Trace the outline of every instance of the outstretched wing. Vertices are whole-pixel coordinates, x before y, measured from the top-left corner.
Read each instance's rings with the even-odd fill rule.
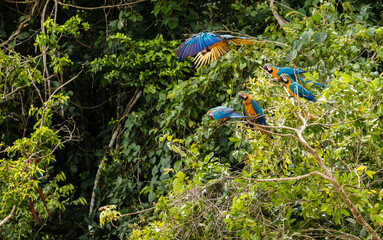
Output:
[[[195,63],[196,67],[196,68],[204,65],[208,65],[213,61],[215,61],[219,57],[230,51],[231,47],[225,42],[222,41],[218,42],[209,47],[210,51],[206,52],[199,52],[193,61]]]
[[[176,55],[179,59],[179,61],[183,61],[186,57],[190,56],[194,56],[198,54],[200,52],[204,50],[206,50],[211,46],[223,40],[219,37],[212,33],[208,32],[203,32],[201,33],[195,34],[182,43],[175,53]]]

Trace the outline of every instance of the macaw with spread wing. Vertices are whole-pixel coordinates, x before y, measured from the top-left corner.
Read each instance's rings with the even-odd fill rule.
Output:
[[[324,88],[328,86],[322,84],[307,80],[302,79],[299,75],[308,71],[286,67],[277,67],[273,65],[268,64],[264,64],[264,69],[274,77],[274,78],[279,79],[279,78],[282,74],[286,74],[290,76],[293,81],[300,81],[304,83],[308,82],[313,84]]]
[[[193,35],[180,45],[180,46],[175,53],[179,60],[179,61],[183,61],[187,57],[192,56],[196,56],[193,61],[196,65],[197,68],[203,65],[209,65],[210,63],[231,50],[230,44],[238,45],[247,44],[253,44],[252,38],[248,37],[244,37],[228,35],[217,35],[213,33],[209,32],[201,32]]]
[[[210,110],[206,113],[209,118],[213,118],[217,120],[221,119],[225,121],[231,118],[246,118],[246,116],[241,115],[235,112],[234,109],[226,107],[221,106],[210,109]]]
[[[299,97],[304,98],[313,102],[315,102],[317,101],[311,92],[306,89],[291,79],[290,75],[284,74],[283,74],[277,79],[282,82],[283,82],[286,88],[291,95],[294,96],[298,95]]]

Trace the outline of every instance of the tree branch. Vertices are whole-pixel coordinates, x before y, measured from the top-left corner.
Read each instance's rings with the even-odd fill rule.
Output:
[[[277,178],[265,179],[258,179],[242,177],[224,176],[224,178],[231,179],[240,179],[252,181],[257,182],[270,182],[285,181],[298,180],[303,179],[309,177],[313,175],[317,175],[327,180],[330,180],[326,175],[317,171],[313,171],[315,172],[307,173],[309,174],[302,175],[295,177]]]
[[[87,10],[94,10],[103,9],[119,7],[131,7],[135,4],[146,1],[144,0],[137,0],[135,1],[131,1],[133,2],[119,4],[113,5],[107,5],[95,7],[84,7],[71,4],[64,3],[57,1],[58,4],[64,6],[80,9]]]
[[[122,116],[117,125],[114,129],[112,135],[111,139],[108,145],[108,150],[111,151],[112,149],[119,132],[120,132],[122,119],[127,116],[127,115],[131,110],[138,100],[142,95],[142,91],[139,91],[130,101],[127,105],[123,115]],[[95,178],[95,180],[92,192],[90,205],[89,214],[89,218],[91,218],[95,203],[96,194],[95,192],[98,186],[101,173],[105,160],[106,159],[109,152],[105,152],[100,162]],[[89,225],[88,224],[88,229],[91,230],[93,226]]]
[[[0,222],[0,227],[6,223],[9,219],[13,217],[16,209],[16,206],[14,205],[9,215]]]
[[[299,142],[306,147],[311,154],[316,160],[318,164],[322,169],[330,182],[332,183],[334,187],[348,207],[356,220],[368,233],[372,235],[372,240],[377,240],[381,239],[380,237],[377,233],[363,217],[355,205],[353,204],[344,190],[336,180],[317,153],[316,150],[311,147],[306,141],[300,132],[297,133],[299,141]]]
[[[270,0],[270,7],[275,18],[280,26],[281,27],[285,24],[289,22],[283,18],[278,12],[276,9],[275,5],[274,4],[274,0]]]

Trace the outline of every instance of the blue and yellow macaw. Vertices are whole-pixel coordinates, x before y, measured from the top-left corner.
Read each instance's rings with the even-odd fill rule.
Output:
[[[255,122],[258,124],[262,125],[267,126],[266,122],[262,109],[257,101],[253,99],[245,92],[239,92],[238,97],[243,100],[244,100],[243,105],[243,111],[245,116],[247,116],[255,118]],[[267,134],[262,130],[260,130],[262,134]],[[269,138],[273,139],[272,135],[269,134]]]
[[[246,116],[253,117],[257,117],[256,120],[257,123],[261,125],[265,125],[266,127],[266,121],[261,108],[258,102],[250,97],[246,92],[239,92],[238,96],[239,96],[240,99],[244,100],[243,105],[243,109],[245,117]]]
[[[283,82],[286,88],[291,95],[294,96],[298,95],[300,97],[304,98],[313,102],[315,102],[317,101],[311,92],[306,89],[291,79],[290,75],[284,74],[283,74],[277,79],[282,82]]]
[[[246,116],[241,115],[235,112],[234,109],[226,107],[220,106],[218,107],[213,108],[209,110],[208,109],[207,115],[209,118],[213,118],[217,120],[221,119],[225,121],[231,118],[246,118]]]
[[[307,80],[302,79],[299,75],[308,71],[286,67],[277,67],[273,65],[268,64],[264,64],[264,69],[274,77],[274,78],[279,79],[279,78],[282,74],[286,74],[290,76],[290,78],[294,81],[302,81],[300,82],[305,83],[307,82],[324,88],[328,86],[322,84]]]
[[[44,194],[43,192],[42,177],[41,173],[37,171],[36,173],[39,181],[38,186],[38,191],[43,203],[48,215],[50,221],[50,214],[46,203]],[[34,208],[33,203],[31,198],[28,204],[31,211],[36,221],[39,226],[41,225],[41,223]]]
[[[248,37],[244,37],[228,35],[217,35],[210,32],[203,32],[201,33],[195,34],[182,43],[175,53],[179,60],[179,61],[183,61],[187,57],[192,56],[196,56],[194,60],[193,60],[197,67],[204,65],[208,65],[219,57],[230,51],[231,48],[230,43],[237,45],[247,44],[251,44],[253,43],[252,39]]]

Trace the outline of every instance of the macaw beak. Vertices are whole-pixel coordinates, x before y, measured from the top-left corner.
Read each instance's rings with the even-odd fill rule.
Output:
[[[288,83],[289,82],[287,78],[286,80],[287,76],[283,75],[281,75],[278,79],[278,81],[285,83]]]
[[[212,116],[212,111],[209,111],[206,113],[209,119],[210,119],[214,116]]]
[[[266,64],[265,64],[263,68],[268,72],[271,73],[273,71],[270,65]]]
[[[247,95],[245,93],[241,92],[238,94],[239,99],[242,100],[240,99],[246,100],[247,99]]]

